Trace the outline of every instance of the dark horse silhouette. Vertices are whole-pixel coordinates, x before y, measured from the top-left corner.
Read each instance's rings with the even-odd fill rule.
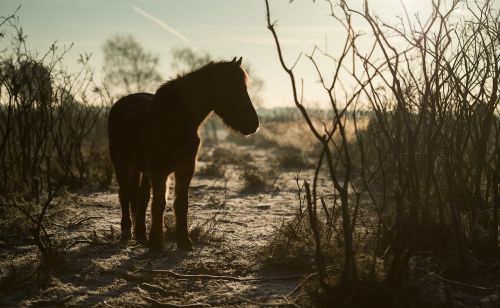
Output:
[[[176,237],[177,247],[186,250],[192,250],[192,243],[188,235],[187,222],[188,200],[188,190],[195,168],[195,162],[200,142],[198,127],[213,110],[229,127],[245,135],[255,133],[259,126],[258,117],[247,92],[247,75],[240,65],[243,59],[206,64],[199,69],[167,82],[158,89],[156,94],[144,93],[131,94],[118,100],[110,110],[108,120],[110,154],[119,186],[119,198],[122,212],[121,227],[122,240],[131,239],[131,213],[134,220],[134,236],[136,240],[143,243],[147,240],[146,236],[145,215],[152,187],[152,220],[148,243],[150,250],[161,250],[163,246],[163,214],[166,203],[167,179],[171,173],[175,173],[175,199],[173,205],[176,218]]]

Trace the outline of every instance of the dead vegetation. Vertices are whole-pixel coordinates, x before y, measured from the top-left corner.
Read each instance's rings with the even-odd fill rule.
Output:
[[[175,229],[173,213],[170,209],[165,217],[167,250],[159,255],[149,254],[140,244],[119,242],[119,207],[105,146],[106,90],[95,86],[83,56],[81,73],[75,77],[57,69],[61,55],[52,50],[42,58],[31,54],[0,53],[0,172],[0,222],[0,305],[11,306],[166,306],[170,307],[251,306],[436,307],[497,307],[499,300],[498,226],[500,146],[499,98],[498,15],[489,2],[469,4],[470,18],[451,23],[452,12],[436,3],[434,13],[425,25],[400,21],[406,28],[392,27],[371,16],[369,10],[358,12],[344,5],[327,7],[347,31],[346,44],[338,57],[317,49],[306,57],[316,69],[332,106],[329,112],[305,108],[299,97],[293,68],[281,60],[292,84],[297,110],[262,111],[262,129],[252,138],[240,138],[230,132],[224,139],[216,122],[208,122],[196,176],[190,191],[190,235],[195,245],[195,252],[183,253],[174,249]],[[368,55],[355,47],[360,37],[352,21],[358,18],[373,30],[373,52]],[[12,30],[13,50],[27,48],[12,17],[4,19],[0,26]],[[335,76],[331,84],[325,81],[317,57],[335,58]],[[346,70],[356,87],[340,99],[338,81]],[[354,58],[360,70],[348,71],[344,59]],[[268,24],[279,45],[278,32],[268,14]],[[409,45],[403,49],[392,41],[397,36]]]
[[[18,278],[21,271],[28,276],[36,267],[37,254],[29,238],[24,249],[17,241],[2,256],[2,293],[8,295],[2,298],[2,304],[39,305],[95,305],[105,301],[109,306],[136,305],[149,305],[156,302],[163,305],[210,305],[214,306],[245,305],[255,302],[264,305],[282,305],[294,302],[272,294],[285,294],[295,287],[306,274],[314,272],[313,268],[292,268],[262,267],[262,248],[267,245],[267,234],[289,213],[295,209],[294,203],[287,204],[282,201],[286,195],[292,201],[296,194],[294,186],[273,196],[272,192],[245,192],[238,198],[244,185],[243,170],[230,163],[224,180],[199,175],[195,179],[190,193],[193,201],[190,211],[190,236],[194,239],[195,251],[189,254],[175,249],[175,241],[173,212],[168,209],[166,217],[166,251],[159,255],[149,254],[146,248],[134,243],[119,243],[119,208],[115,193],[100,192],[84,195],[68,192],[61,202],[56,202],[47,216],[47,232],[53,235],[53,242],[60,243],[61,259],[48,276],[33,277],[21,283]],[[227,151],[235,153],[246,150],[247,146],[235,146],[226,143]],[[258,165],[265,171],[271,166],[262,162]],[[266,151],[260,150],[259,155],[268,158]],[[14,291],[24,282],[23,291]],[[207,154],[207,163],[211,163],[212,155]],[[22,255],[22,251],[30,251],[29,255]],[[210,153],[214,152],[209,146],[206,150]]]
[[[500,79],[498,10],[494,9],[492,1],[465,3],[456,0],[446,4],[442,1],[433,2],[433,12],[426,21],[412,21],[407,12],[394,27],[374,16],[365,1],[363,10],[356,10],[343,1],[336,5],[330,0],[325,8],[339,26],[345,30],[345,44],[337,55],[317,47],[305,57],[315,70],[331,107],[331,115],[318,123],[303,103],[293,65],[287,64],[278,34],[280,30],[271,19],[269,5],[266,0],[268,27],[275,41],[279,60],[290,81],[295,104],[310,132],[322,148],[316,159],[315,174],[303,182],[310,233],[313,237],[315,261],[319,273],[313,285],[321,289],[309,291],[309,299],[316,305],[339,305],[343,307],[420,307],[427,294],[417,292],[423,277],[433,277],[447,284],[487,292],[487,288],[460,280],[476,280],[469,269],[477,262],[494,267],[498,259],[499,151],[499,85]],[[328,236],[330,228],[340,241],[342,264],[339,273],[331,275],[326,271],[329,255],[335,250],[324,245],[333,239]],[[469,303],[456,287],[432,303],[433,307],[464,303],[477,305],[480,298],[470,295]],[[432,262],[441,263],[444,273],[437,278],[428,267]],[[318,180],[326,175],[332,186],[326,191],[317,187]],[[329,225],[329,207],[340,212],[337,222]],[[326,58],[333,64],[333,78],[321,64]],[[490,287],[490,292],[497,288],[500,275],[497,271]],[[369,38],[358,29],[361,24],[371,30]],[[457,18],[454,11],[459,8],[468,13]],[[325,195],[334,195],[333,204],[324,200]],[[355,85],[350,91],[344,86],[348,81]],[[427,251],[425,266],[419,255]],[[293,229],[286,228],[290,233],[282,238],[293,237]]]
[[[54,216],[53,210],[64,199],[66,190],[84,187],[95,183],[97,187],[106,187],[110,184],[111,174],[103,141],[91,138],[99,121],[104,121],[106,93],[94,84],[87,54],[80,56],[81,71],[73,75],[60,69],[61,60],[68,50],[58,51],[56,44],[43,55],[30,52],[15,15],[13,15],[0,20],[3,39],[7,38],[12,40],[11,44],[0,53],[0,172],[2,176],[0,180],[0,219],[2,223],[1,240],[11,245],[15,243],[33,244],[37,247],[40,257],[34,272],[26,277],[16,277],[20,283],[34,275],[45,275],[61,266],[65,243],[49,230],[51,224],[50,217]],[[76,228],[91,218],[88,217],[69,222],[68,228]],[[14,282],[8,287],[16,287]]]

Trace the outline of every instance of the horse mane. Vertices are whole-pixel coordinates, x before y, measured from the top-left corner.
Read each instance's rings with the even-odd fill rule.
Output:
[[[176,77],[169,80],[164,83],[159,87],[157,91],[159,91],[172,85],[179,82],[183,82],[191,79],[194,77],[215,71],[224,67],[224,65],[232,62],[228,61],[223,61],[215,62],[211,61],[206,64],[190,70],[190,71],[178,74]],[[246,86],[250,85],[251,80],[248,74],[244,68],[240,67],[242,74],[243,80]]]

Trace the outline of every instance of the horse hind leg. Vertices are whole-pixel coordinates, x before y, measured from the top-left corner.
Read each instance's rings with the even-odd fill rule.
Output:
[[[115,165],[115,169],[117,180],[119,187],[119,200],[120,202],[122,215],[121,220],[121,241],[127,241],[131,239],[131,228],[132,224],[130,212],[131,207],[134,212],[134,206],[132,201],[135,194],[137,184],[135,184],[135,178],[139,175],[135,171],[122,165]]]
[[[146,233],[146,227],[145,222],[146,212],[150,198],[151,187],[150,180],[148,175],[144,173],[141,173],[139,188],[137,192],[136,206],[134,220],[135,218],[134,227],[134,236],[136,241],[140,243],[145,244],[147,240]]]

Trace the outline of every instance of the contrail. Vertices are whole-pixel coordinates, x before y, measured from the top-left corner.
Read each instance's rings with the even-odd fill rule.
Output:
[[[189,39],[181,33],[161,20],[144,11],[138,7],[133,5],[133,9],[138,13],[156,24],[162,28],[175,36],[183,41],[187,43],[189,43]]]

